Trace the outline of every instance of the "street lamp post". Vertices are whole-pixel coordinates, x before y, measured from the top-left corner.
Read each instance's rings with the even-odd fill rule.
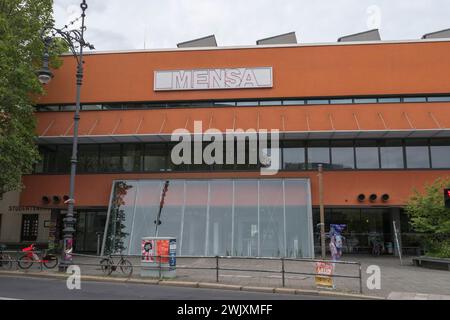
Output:
[[[73,55],[77,61],[76,84],[76,106],[74,118],[74,125],[71,163],[70,180],[69,199],[64,203],[68,205],[67,215],[63,220],[64,224],[63,235],[63,245],[62,258],[59,267],[59,271],[65,271],[68,266],[72,264],[73,237],[75,231],[74,204],[75,179],[77,163],[78,133],[80,114],[80,96],[83,77],[83,48],[95,49],[92,45],[88,43],[84,40],[84,33],[86,29],[85,24],[85,13],[88,7],[86,0],[83,0],[80,5],[82,11],[81,18],[81,29],[77,30],[69,30],[67,25],[62,29],[58,29],[53,27],[45,29],[43,35],[51,31],[51,35],[47,35],[43,38],[46,48],[43,58],[43,66],[38,72],[39,81],[43,84],[47,84],[51,79],[53,75],[49,68],[49,58],[48,49],[51,44],[53,37],[58,36],[68,45]]]

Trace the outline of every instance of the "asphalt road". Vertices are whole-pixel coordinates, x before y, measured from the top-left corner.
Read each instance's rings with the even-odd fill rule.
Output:
[[[82,282],[80,290],[71,290],[67,289],[65,280],[27,277],[0,276],[0,300],[16,299],[39,300],[66,300],[70,299],[81,300],[88,300],[92,299],[99,300],[320,300],[324,300],[335,299],[331,297],[261,293],[224,290],[174,287],[144,284],[111,283],[87,281]]]

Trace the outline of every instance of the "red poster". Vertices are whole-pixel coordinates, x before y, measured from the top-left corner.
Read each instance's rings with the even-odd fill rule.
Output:
[[[162,256],[161,261],[161,263],[168,263],[169,261],[169,240],[158,240],[157,247],[157,256]]]

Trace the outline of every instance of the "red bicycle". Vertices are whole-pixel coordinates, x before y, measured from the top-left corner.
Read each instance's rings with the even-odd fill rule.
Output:
[[[42,263],[46,268],[51,269],[55,268],[58,264],[58,259],[55,255],[47,254],[45,250],[40,258],[35,251],[35,246],[36,245],[32,244],[28,247],[21,250],[27,253],[18,260],[18,266],[22,269],[28,269],[32,266],[34,262],[38,263]]]

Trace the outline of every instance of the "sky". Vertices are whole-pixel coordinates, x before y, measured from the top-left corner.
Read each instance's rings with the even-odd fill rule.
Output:
[[[86,41],[94,44],[97,50],[118,50],[176,48],[177,43],[215,34],[218,46],[255,45],[256,40],[284,33],[295,31],[299,43],[312,43],[335,42],[339,37],[372,29],[379,28],[382,40],[398,40],[419,39],[425,34],[450,27],[450,0],[444,0],[125,0],[87,0],[88,8],[86,14]],[[63,26],[80,15],[79,0],[54,0],[54,14],[57,27]]]

